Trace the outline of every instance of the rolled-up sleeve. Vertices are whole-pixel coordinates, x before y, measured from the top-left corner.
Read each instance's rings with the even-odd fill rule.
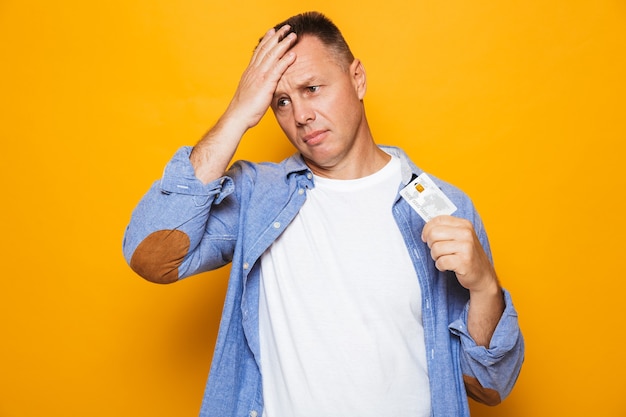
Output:
[[[459,337],[461,342],[461,367],[468,396],[480,402],[490,405],[495,405],[501,402],[511,391],[518,377],[524,358],[524,340],[519,326],[517,314],[508,291],[503,290],[505,302],[505,309],[491,339],[489,348],[477,345],[469,333],[467,325],[469,302],[465,308],[459,319],[450,324],[449,328],[451,332]]]
[[[235,227],[238,215],[237,204],[229,199],[228,203],[224,201],[234,190],[234,182],[228,175],[204,185],[196,177],[189,159],[191,147],[180,148],[166,166],[162,178],[154,183],[135,208],[125,232],[123,243],[123,252],[126,260],[133,270],[148,280],[159,283],[170,283],[187,276],[222,266],[230,261],[236,234]]]

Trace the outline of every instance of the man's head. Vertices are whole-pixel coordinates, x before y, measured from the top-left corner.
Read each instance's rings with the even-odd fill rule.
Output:
[[[293,31],[298,37],[298,39],[302,39],[307,36],[312,36],[318,38],[333,54],[342,68],[347,69],[354,60],[354,57],[348,45],[339,29],[331,20],[321,13],[312,11],[293,16],[275,26],[276,31],[286,25],[290,25],[290,31],[285,36]]]
[[[288,29],[297,35],[297,41],[289,48],[289,54],[293,54],[293,60],[281,75],[274,92],[271,107],[281,128],[291,142],[301,154],[313,172],[320,176],[347,177],[355,178],[360,175],[373,172],[363,162],[363,158],[379,149],[375,147],[366,119],[363,101],[366,89],[366,75],[360,60],[355,59],[338,29],[329,19],[318,13],[305,13],[293,17],[278,25],[277,32],[281,32],[284,43]]]

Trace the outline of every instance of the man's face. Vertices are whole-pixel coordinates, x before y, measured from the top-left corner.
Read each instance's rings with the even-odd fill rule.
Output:
[[[362,100],[365,93],[365,75],[361,64],[357,59],[347,68],[343,68],[339,65],[338,60],[315,36],[305,36],[291,49],[297,56],[295,61],[285,72],[279,82],[272,103],[272,108],[279,124],[288,138],[303,156],[314,173],[328,177],[330,172],[344,165],[357,162],[359,147],[370,139],[364,112]]]

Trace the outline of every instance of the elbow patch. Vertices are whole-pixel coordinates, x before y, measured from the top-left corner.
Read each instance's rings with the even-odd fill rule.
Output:
[[[172,283],[178,280],[179,276],[178,268],[182,263],[189,250],[190,242],[188,235],[180,230],[160,230],[149,235],[137,246],[130,261],[130,267],[138,274],[147,280],[156,283],[165,284]]]
[[[501,399],[499,393],[495,389],[484,388],[476,378],[465,375],[463,375],[463,379],[465,384],[466,390],[468,396],[476,401],[490,406],[494,406],[500,403]]]

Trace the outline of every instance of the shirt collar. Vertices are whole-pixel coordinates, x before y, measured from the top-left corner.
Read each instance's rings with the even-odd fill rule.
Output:
[[[423,171],[412,162],[404,151],[398,147],[381,145],[380,148],[387,153],[400,159],[401,165],[402,183],[406,185],[410,182],[413,177],[422,173]],[[302,156],[300,153],[296,153],[288,157],[284,162],[285,174],[288,178],[292,174],[300,174],[311,173],[311,171],[304,161]]]

